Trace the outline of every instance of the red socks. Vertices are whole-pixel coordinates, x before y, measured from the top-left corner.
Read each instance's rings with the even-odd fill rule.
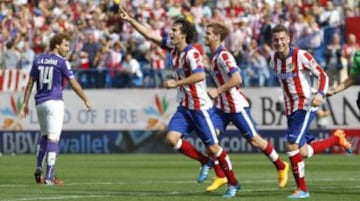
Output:
[[[320,153],[324,151],[328,148],[332,146],[337,144],[338,142],[338,137],[334,136],[331,136],[325,139],[313,142],[310,144],[309,144],[313,149],[315,154],[316,153]]]
[[[287,153],[291,162],[292,169],[293,173],[298,189],[300,189],[305,192],[307,192],[307,189],[305,181],[305,163],[304,163],[302,155],[301,155],[299,150],[297,150],[295,151],[289,152]]]
[[[230,160],[225,150],[220,150],[220,154],[219,155],[218,153],[216,158],[219,162],[219,163],[223,170],[228,180],[228,183],[234,186],[238,184],[238,182],[235,177],[235,175],[232,169],[232,165]]]
[[[214,161],[214,169],[217,177],[222,178],[226,177],[226,176],[222,168],[219,163],[219,161]]]
[[[271,143],[269,142],[267,142],[267,146],[266,147],[263,151],[263,152],[273,163],[276,166],[277,170],[283,170],[285,167],[285,163],[280,159],[279,155],[273,147]]]
[[[180,139],[178,144],[181,143],[180,148],[177,148],[178,145],[176,145],[175,149],[176,149],[180,152],[189,157],[200,162],[202,165],[207,163],[209,159],[208,157],[204,155],[193,147],[188,141]]]

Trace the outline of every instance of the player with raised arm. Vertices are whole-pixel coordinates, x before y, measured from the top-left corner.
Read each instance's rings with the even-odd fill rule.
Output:
[[[247,139],[250,144],[259,149],[273,162],[278,172],[278,184],[280,188],[284,188],[287,184],[288,178],[289,165],[281,159],[271,143],[262,138],[258,133],[250,112],[249,104],[245,96],[240,91],[239,87],[242,82],[239,69],[233,56],[222,44],[229,32],[226,26],[219,23],[209,23],[207,27],[205,39],[206,45],[211,49],[211,62],[209,70],[210,74],[214,81],[216,88],[210,89],[207,91],[212,99],[216,100],[215,119],[216,127],[223,133],[230,122],[232,122],[239,130],[243,136]],[[214,191],[226,182],[226,179],[220,169],[215,166],[215,171],[217,175],[211,185],[207,187],[206,191]]]
[[[295,47],[290,47],[290,38],[288,29],[282,25],[276,25],[272,30],[272,42],[275,52],[270,61],[270,65],[274,67],[274,71],[280,83],[283,93],[288,126],[288,130],[285,136],[287,140],[286,146],[288,156],[291,162],[293,174],[297,187],[293,194],[287,197],[294,199],[306,198],[310,197],[305,181],[305,163],[303,159],[305,157],[309,158],[314,154],[322,152],[328,148],[335,145],[342,146],[347,152],[352,153],[351,145],[347,140],[343,131],[338,129],[332,136],[325,139],[314,141],[314,137],[308,133],[309,126],[316,115],[316,111],[323,102],[323,98],[327,92],[328,86],[328,78],[326,74],[315,60],[311,54],[304,50],[299,49]],[[318,81],[317,93],[312,93],[310,77],[315,77]]]
[[[64,183],[62,180],[54,177],[54,170],[59,148],[59,142],[62,130],[64,114],[63,89],[63,83],[64,79],[68,80],[72,88],[83,101],[87,109],[90,110],[91,106],[80,85],[75,78],[71,69],[70,64],[65,58],[70,50],[70,37],[65,33],[58,33],[50,39],[50,52],[41,54],[35,58],[30,73],[30,77],[26,87],[22,107],[20,112],[21,116],[26,117],[29,113],[29,100],[33,87],[34,83],[36,83],[36,89],[35,102],[38,119],[40,126],[41,137],[37,149],[37,163],[34,175],[37,183],[51,185],[55,184],[60,185]],[[45,179],[42,175],[43,163],[45,156],[47,162]]]
[[[228,187],[223,197],[234,197],[240,189],[240,185],[235,176],[229,156],[223,148],[219,145],[212,119],[214,110],[212,101],[207,94],[207,89],[205,79],[205,74],[202,57],[198,50],[191,45],[195,35],[195,29],[189,22],[182,18],[176,19],[173,23],[170,34],[163,37],[159,36],[155,32],[141,24],[131,17],[121,7],[121,18],[129,23],[140,33],[153,42],[170,51],[173,68],[175,72],[175,79],[171,79],[164,81],[165,88],[176,88],[179,105],[168,126],[167,141],[174,149],[195,160],[199,161],[202,165],[200,176],[208,174],[209,166],[207,165],[209,158],[205,156],[184,139],[194,129],[205,145],[210,156],[220,164],[228,180]]]

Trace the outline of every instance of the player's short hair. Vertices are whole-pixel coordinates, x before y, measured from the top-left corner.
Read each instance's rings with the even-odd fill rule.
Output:
[[[56,45],[60,45],[63,41],[64,40],[70,41],[71,39],[71,38],[68,34],[63,32],[64,33],[59,33],[54,36],[51,38],[49,47],[51,51],[55,49]]]
[[[287,35],[288,36],[290,35],[289,31],[285,26],[281,24],[278,24],[274,27],[273,27],[271,32],[273,36],[274,33],[285,32]]]
[[[193,43],[195,39],[197,34],[196,31],[195,26],[185,19],[186,18],[181,17],[179,18],[177,18],[173,23],[173,25],[180,25],[180,29],[182,33],[186,35],[186,41],[189,45],[189,43]]]
[[[220,39],[221,41],[225,40],[225,39],[228,35],[229,34],[229,30],[226,26],[226,25],[219,23],[211,23],[207,25],[207,28],[213,28],[213,32],[220,35]]]

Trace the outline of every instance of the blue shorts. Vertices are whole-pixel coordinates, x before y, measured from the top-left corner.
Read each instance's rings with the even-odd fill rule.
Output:
[[[212,118],[214,115],[214,111],[213,107],[208,110],[191,110],[182,106],[178,106],[177,110],[171,119],[168,126],[168,131],[176,131],[181,133],[185,137],[189,135],[192,131],[196,132],[206,146],[217,144],[218,142]]]
[[[313,119],[316,117],[316,112],[314,111],[297,110],[288,116],[288,130],[285,136],[288,142],[298,144],[301,148],[304,144],[309,143],[315,139],[315,137],[311,135],[308,131]]]
[[[244,111],[237,113],[225,113],[220,110],[221,109],[215,108],[214,111],[215,109],[215,114],[213,118],[215,127],[217,129],[222,133],[224,133],[228,124],[231,122],[238,128],[242,135],[248,139],[252,139],[254,136],[258,134],[257,127],[256,129],[255,123],[251,115],[250,108],[246,107]]]

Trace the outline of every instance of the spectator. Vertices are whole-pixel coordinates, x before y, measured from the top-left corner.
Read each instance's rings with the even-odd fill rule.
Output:
[[[91,31],[87,36],[87,40],[84,44],[83,49],[82,49],[84,53],[83,52],[82,56],[85,61],[87,58],[89,68],[90,72],[86,72],[87,78],[88,78],[87,83],[88,81],[88,87],[93,88],[97,87],[96,86],[96,82],[97,75],[96,66],[94,62],[96,55],[100,49],[101,45],[95,40],[95,36]]]
[[[149,56],[151,61],[149,72],[146,79],[144,75],[144,86],[149,87],[160,87],[165,80],[165,61],[166,53],[163,49],[158,46],[152,45],[152,47],[149,52]]]
[[[327,1],[326,4],[325,10],[321,13],[320,18],[320,25],[323,26],[336,27],[341,24],[341,20],[340,13],[335,8],[332,2],[333,1]]]
[[[109,61],[107,65],[109,73],[108,74],[106,78],[105,87],[107,88],[111,87],[115,87],[119,84],[116,84],[117,80],[115,75],[116,75],[120,72],[122,68],[121,63],[123,56],[123,51],[122,53],[123,48],[121,43],[119,42],[115,42],[112,47],[112,48],[109,49],[110,53],[110,56]]]
[[[324,51],[325,62],[325,66],[324,68],[329,78],[329,87],[333,87],[341,82],[341,76],[340,72],[343,68],[341,60],[342,56],[342,52],[339,35],[334,35],[332,41],[332,43],[328,45]]]
[[[23,46],[20,51],[20,69],[25,70],[29,72],[30,72],[31,67],[35,57],[35,52],[31,49],[30,44],[28,41],[24,41],[23,44]]]
[[[272,24],[270,16],[265,16],[264,18],[264,22],[260,30],[259,42],[261,46],[265,44],[269,46],[271,46],[271,34]]]
[[[255,86],[262,87],[266,86],[270,78],[270,72],[268,67],[267,62],[264,56],[259,53],[259,51],[254,51],[252,55],[249,63],[250,67],[253,71],[254,75]]]
[[[19,68],[20,58],[19,52],[15,49],[14,42],[12,39],[11,41],[7,42],[5,51],[3,51],[1,63],[4,69],[15,69]]]
[[[122,64],[122,68],[119,74],[119,76],[120,88],[133,87],[140,87],[142,86],[143,76],[142,71],[141,71],[139,62],[135,59],[133,57],[132,53],[128,51],[125,55],[125,59],[123,63]]]
[[[327,99],[319,108],[316,113],[316,128],[323,129],[327,128],[328,124],[329,124],[331,113],[328,102],[327,103]]]
[[[346,69],[349,73],[350,72],[350,67],[351,69],[353,57],[356,51],[356,50],[360,49],[360,45],[357,43],[357,39],[355,35],[355,34],[350,33],[348,36],[347,41],[343,48],[343,55],[346,60]]]

